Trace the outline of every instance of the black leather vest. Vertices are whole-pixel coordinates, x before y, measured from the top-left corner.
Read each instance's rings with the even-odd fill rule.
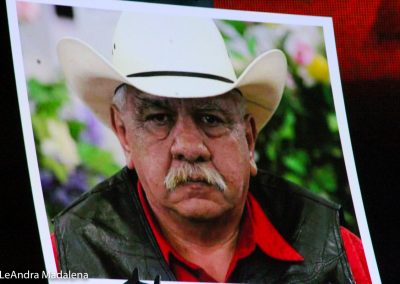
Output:
[[[162,280],[176,280],[163,257],[146,219],[137,194],[137,175],[125,167],[123,170],[85,194],[57,216],[54,221],[61,271],[85,272],[92,278],[104,278],[125,279],[129,278],[134,268],[139,268],[140,279],[153,279],[159,274]],[[272,223],[286,240],[304,257],[304,261],[300,262],[281,261],[270,257],[257,250],[249,257],[240,261],[229,282],[252,283],[354,283],[344,250],[339,229],[339,206],[316,197],[307,191],[280,179],[260,171],[258,175],[251,180],[250,189]]]

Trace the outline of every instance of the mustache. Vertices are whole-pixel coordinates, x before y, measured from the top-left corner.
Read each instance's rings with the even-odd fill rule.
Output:
[[[217,188],[218,191],[223,192],[226,190],[227,186],[225,181],[221,174],[217,170],[210,168],[204,164],[200,163],[196,164],[184,163],[177,167],[170,169],[165,178],[164,184],[168,192],[172,192],[179,186],[189,182],[203,182]]]

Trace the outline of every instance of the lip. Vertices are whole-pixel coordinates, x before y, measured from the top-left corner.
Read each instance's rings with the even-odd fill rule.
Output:
[[[220,198],[221,193],[216,187],[205,182],[198,181],[198,182],[193,181],[182,184],[175,188],[174,192],[175,198],[178,198],[180,200],[209,200],[207,201],[213,200],[216,198]]]
[[[208,188],[212,188],[213,186],[206,182],[201,180],[192,180],[177,186],[180,187],[189,187],[194,189],[207,187]]]
[[[193,194],[207,193],[210,192],[218,191],[216,187],[215,189],[215,186],[209,184],[209,183],[202,181],[190,181],[180,185],[175,189],[178,190],[183,190],[189,192],[190,192]]]

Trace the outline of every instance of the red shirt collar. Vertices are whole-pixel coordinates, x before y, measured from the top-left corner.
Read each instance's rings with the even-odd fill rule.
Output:
[[[302,261],[304,258],[291,246],[287,242],[279,233],[266,216],[254,196],[249,192],[246,204],[245,216],[242,221],[237,247],[227,273],[227,279],[229,279],[229,275],[234,271],[237,261],[250,255],[255,250],[256,246],[267,255],[273,258],[285,261]],[[170,265],[170,257],[172,256],[192,269],[200,268],[195,264],[191,263],[182,257],[168,242],[162,234],[157,224],[146,198],[140,182],[139,181],[137,187],[138,188],[139,198],[145,213],[146,217],[166,262]]]

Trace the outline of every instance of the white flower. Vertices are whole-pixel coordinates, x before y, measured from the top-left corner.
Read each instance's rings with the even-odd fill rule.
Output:
[[[78,153],[75,142],[70,135],[69,130],[66,124],[56,120],[52,119],[47,121],[47,125],[49,134],[49,137],[42,142],[41,147],[43,154],[49,156],[64,165],[69,171],[76,167],[80,162]]]
[[[278,35],[276,27],[257,24],[259,25],[254,25],[249,27],[246,32],[245,37],[248,38],[255,38],[256,42],[257,42],[256,47],[255,53],[256,56],[266,51],[271,49],[276,48],[277,40],[278,40],[280,36]]]

